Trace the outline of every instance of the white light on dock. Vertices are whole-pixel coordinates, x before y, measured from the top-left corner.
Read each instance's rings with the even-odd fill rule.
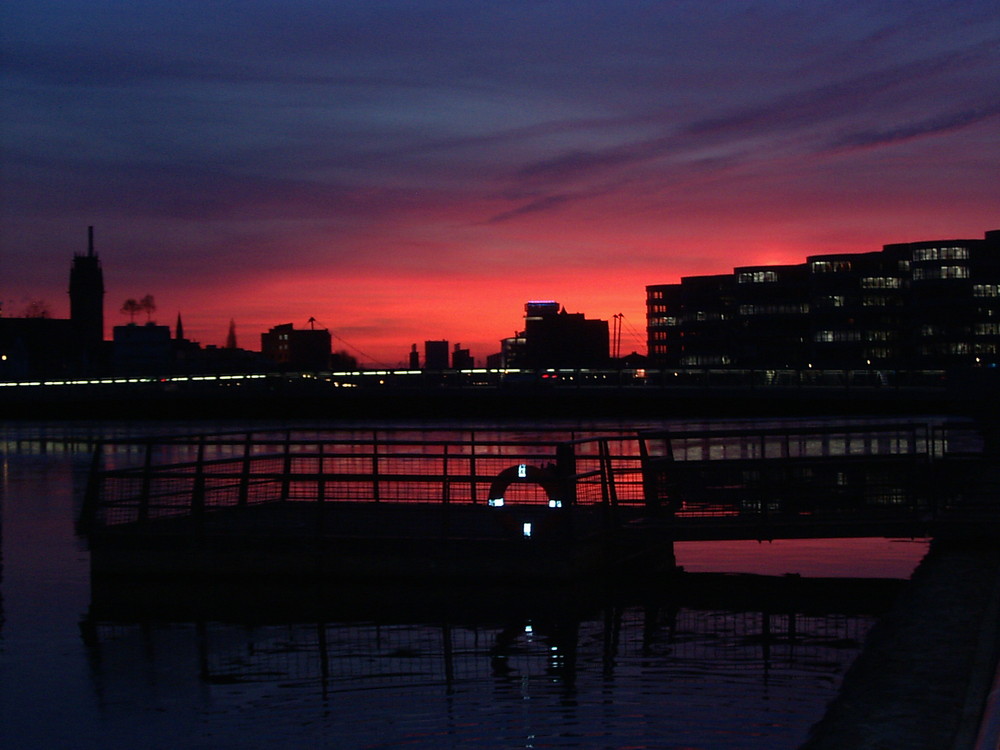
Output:
[[[562,500],[556,500],[550,499],[548,502],[548,508],[562,508]]]
[[[526,464],[519,464],[517,474],[518,478],[526,478],[526,471],[527,467]]]
[[[498,498],[492,498],[488,499],[488,506],[493,507],[502,507],[504,504],[504,497]]]
[[[532,534],[532,524],[529,522],[525,522],[522,526],[523,533],[524,537],[530,537]]]

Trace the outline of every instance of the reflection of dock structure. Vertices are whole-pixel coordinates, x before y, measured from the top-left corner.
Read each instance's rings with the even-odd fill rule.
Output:
[[[102,681],[131,683],[136,674],[168,669],[167,665],[152,663],[140,671],[126,657],[139,654],[153,661],[158,653],[177,671],[176,653],[190,653],[192,663],[179,665],[194,685],[280,684],[322,694],[397,687],[487,684],[523,689],[525,679],[536,678],[539,691],[553,684],[570,691],[582,681],[600,681],[606,690],[613,677],[630,678],[648,669],[680,683],[716,669],[766,680],[771,671],[826,681],[833,663],[841,672],[860,647],[869,629],[904,582],[883,580],[825,580],[736,577],[729,581],[688,573],[666,590],[642,592],[642,606],[629,599],[616,601],[592,591],[582,596],[553,591],[537,596],[481,588],[464,593],[421,590],[409,597],[392,588],[366,587],[353,603],[338,586],[336,597],[299,589],[292,605],[276,605],[269,597],[247,590],[226,605],[207,593],[196,607],[178,606],[169,586],[141,602],[112,588],[112,604],[96,600],[81,627]]]
[[[672,541],[694,539],[930,535],[958,524],[968,515],[982,468],[982,445],[969,424],[785,424],[763,429],[721,429],[590,433],[484,433],[437,430],[284,431],[190,436],[107,442],[98,447],[82,522],[90,536],[94,573],[260,575],[281,574],[371,578],[434,577],[492,580],[561,578],[631,565],[645,571],[672,565]],[[978,521],[995,519],[993,502],[975,506]]]

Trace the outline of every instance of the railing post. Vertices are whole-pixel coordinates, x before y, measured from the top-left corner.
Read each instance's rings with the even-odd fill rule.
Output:
[[[618,503],[617,488],[614,470],[613,460],[610,454],[610,448],[606,439],[601,439],[601,449],[603,456],[603,460],[606,465],[606,475],[608,482],[609,499],[612,506],[617,507]]]
[[[252,432],[247,432],[244,445],[244,453],[242,462],[240,484],[238,502],[238,506],[247,506],[249,499],[249,489],[251,470]]]
[[[476,453],[475,432],[470,432],[469,449],[469,460],[470,492],[470,501],[473,505],[477,503],[477,487],[476,464]]]
[[[204,467],[205,435],[199,437],[194,481],[192,491],[192,498],[191,502],[192,516],[199,521],[203,519],[205,510],[205,486]]]
[[[379,454],[377,432],[373,432],[372,443],[372,498],[374,502],[379,502],[380,498],[379,475]]]
[[[325,479],[324,458],[324,443],[321,441],[317,441],[317,461],[318,465],[317,478],[317,502],[322,504],[325,500],[325,487],[326,483]]]
[[[290,477],[292,465],[291,450],[291,432],[287,431],[285,438],[282,471],[282,480],[280,501],[284,501],[288,500],[290,492]]]
[[[138,515],[138,519],[140,523],[147,523],[149,519],[150,496],[152,487],[152,479],[151,475],[152,463],[152,455],[153,439],[146,440],[143,474]]]
[[[607,452],[605,443],[602,439],[598,443],[600,478],[601,476],[601,485],[602,503],[605,507],[609,506],[611,501],[609,485],[611,478],[609,475],[609,468],[606,462],[606,454]]]
[[[448,444],[444,443],[442,447],[443,449],[442,460],[442,497],[443,503],[447,506],[450,500],[450,480],[448,472]]]

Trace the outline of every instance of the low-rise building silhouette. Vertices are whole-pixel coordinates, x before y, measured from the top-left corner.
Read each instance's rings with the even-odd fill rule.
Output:
[[[424,345],[424,369],[429,370],[444,370],[449,368],[449,342],[446,340],[427,340]]]
[[[609,326],[607,321],[586,318],[582,313],[569,313],[555,300],[530,301],[525,304],[525,323],[523,331],[501,341],[502,349],[500,359],[503,367],[531,369],[570,369],[607,367],[610,362]]]
[[[474,367],[474,359],[469,348],[462,348],[460,344],[456,343],[452,352],[452,368],[457,370],[470,369]]]
[[[113,327],[113,350],[112,361],[114,373],[120,375],[156,375],[175,372],[175,350],[169,327],[150,322],[145,324],[132,323]]]
[[[844,368],[935,369],[997,364],[1000,359],[1000,231],[989,231],[983,239],[942,240],[884,245],[882,252],[815,255],[798,265],[737,267],[732,274],[685,277],[679,283],[647,286],[647,336],[651,365],[663,367]]]
[[[262,356],[278,365],[280,369],[293,370],[320,371],[329,369],[332,352],[332,340],[329,330],[312,328],[304,330],[295,330],[292,323],[277,325],[261,335]]]

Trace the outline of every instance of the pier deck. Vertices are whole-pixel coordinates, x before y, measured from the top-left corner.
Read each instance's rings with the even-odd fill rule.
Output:
[[[270,432],[163,437],[134,441],[108,441],[97,448],[81,525],[89,535],[94,575],[305,575],[388,578],[440,577],[473,580],[564,578],[626,565],[645,572],[672,567],[674,540],[861,536],[929,536],[965,521],[982,461],[982,441],[970,424],[896,422],[802,426],[573,434],[386,430]],[[980,502],[975,509],[995,524],[995,507]]]

